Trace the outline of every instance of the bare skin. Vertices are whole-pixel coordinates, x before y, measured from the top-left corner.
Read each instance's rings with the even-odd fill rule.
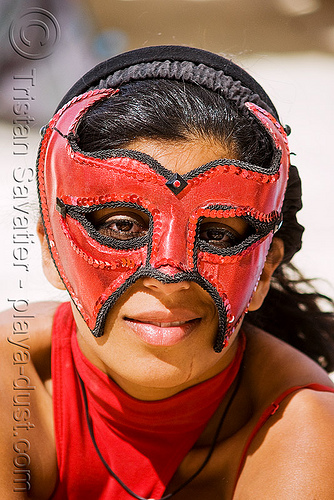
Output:
[[[182,500],[195,499],[212,500],[273,500],[331,500],[334,489],[334,479],[330,472],[334,457],[333,427],[334,417],[334,394],[302,390],[287,398],[260,431],[250,449],[234,494],[233,487],[242,449],[261,413],[276,397],[289,387],[311,383],[331,385],[326,373],[312,361],[286,344],[244,323],[247,342],[241,384],[227,416],[211,461],[199,476],[174,498]],[[76,314],[79,345],[86,357],[101,370],[109,375],[128,393],[140,399],[159,399],[167,397],[210,377],[222,370],[232,358],[236,347],[237,331],[228,349],[218,355],[211,348],[217,325],[217,315],[210,298],[193,283],[162,284],[150,278],[139,281],[118,302],[108,317],[103,344],[93,337]],[[18,366],[15,361],[19,347],[9,340],[23,337],[13,334],[13,310],[1,315],[1,344],[2,360],[0,371],[2,380],[0,441],[3,452],[0,467],[0,497],[5,500],[31,498],[41,500],[49,498],[56,484],[57,470],[52,413],[51,354],[51,333],[53,316],[58,304],[52,303],[38,303],[30,306],[29,313],[36,318],[30,322],[28,340],[30,359],[24,366],[24,373],[35,388],[30,391],[29,419],[13,418],[13,383],[18,377]],[[189,338],[167,350],[162,364],[159,348],[148,346],[141,342],[132,342],[133,350],[128,349],[130,358],[120,363],[113,354],[116,339],[121,353],[125,348],[130,327],[125,317],[136,314],[142,305],[143,293],[151,306],[172,309],[174,304],[196,303],[196,311],[201,308],[200,321]],[[138,141],[130,146],[149,154],[169,168],[181,173],[214,159],[229,155],[218,144],[197,142],[184,144],[162,144],[158,142]],[[220,417],[225,408],[227,396],[196,444],[180,465],[166,492],[171,492],[197,469],[206,455]],[[260,282],[249,309],[259,308],[268,290],[271,276],[283,256],[283,243],[276,239],[268,256]],[[17,459],[18,453],[29,454],[31,477],[31,495],[13,491],[13,460]],[[40,228],[45,274],[55,286],[62,286],[48,254],[44,237]],[[133,372],[126,370],[132,357],[142,356],[144,369]],[[12,436],[17,420],[34,424],[29,430],[20,428],[18,436]],[[235,221],[228,221],[232,231],[243,233],[247,228],[233,225]],[[191,368],[185,361],[185,349],[192,359]]]

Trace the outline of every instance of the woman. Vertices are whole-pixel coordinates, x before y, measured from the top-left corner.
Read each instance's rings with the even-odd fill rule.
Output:
[[[71,304],[35,304],[29,362],[24,367],[24,376],[29,377],[30,397],[26,414],[33,424],[11,452],[9,444],[13,430],[12,414],[5,414],[2,440],[6,451],[1,470],[3,498],[12,498],[12,460],[18,450],[29,455],[29,480],[32,498],[74,499],[79,498],[279,499],[331,498],[334,482],[328,470],[333,460],[333,387],[324,370],[302,353],[251,324],[265,322],[293,345],[303,340],[306,352],[332,369],[333,343],[324,330],[330,320],[316,309],[322,332],[311,349],[307,329],[289,328],[289,323],[306,311],[300,294],[292,292],[299,312],[282,313],[278,298],[254,318],[267,296],[274,273],[281,287],[273,292],[285,298],[283,266],[299,248],[302,230],[295,218],[300,205],[300,189],[297,168],[290,166],[287,140],[273,104],[260,86],[245,72],[226,59],[197,49],[173,46],[147,48],[127,53],[100,64],[74,85],[43,132],[38,161],[38,184],[42,219],[38,227],[42,247],[44,271],[50,282],[69,291]],[[3,366],[4,398],[11,396],[13,364],[8,355]],[[280,316],[284,327],[272,326],[274,314]],[[15,498],[26,498],[26,493],[15,492]],[[4,341],[7,353],[13,347]]]

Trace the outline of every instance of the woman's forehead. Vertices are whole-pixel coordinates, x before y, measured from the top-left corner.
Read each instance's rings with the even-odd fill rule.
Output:
[[[133,141],[127,145],[127,149],[135,150],[150,156],[166,168],[181,175],[185,174],[201,166],[213,161],[224,158],[233,159],[238,159],[237,147],[233,144],[229,145],[225,145],[213,138],[195,137],[187,141],[173,141],[145,138],[140,138]]]

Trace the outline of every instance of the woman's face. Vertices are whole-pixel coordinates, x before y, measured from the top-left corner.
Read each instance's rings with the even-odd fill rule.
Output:
[[[74,306],[73,309],[79,332],[79,344],[83,352],[93,363],[110,376],[128,393],[140,399],[159,399],[167,397],[188,387],[213,376],[227,366],[233,357],[236,347],[234,341],[237,331],[232,336],[229,346],[220,353],[214,352],[213,346],[218,326],[218,314],[214,303],[210,295],[194,282],[184,282],[164,284],[150,277],[138,279],[122,296],[108,314],[103,337],[94,338]],[[172,142],[143,139],[132,142],[126,147],[148,154],[172,171],[182,174],[218,158],[231,158],[236,156],[235,151],[226,149],[214,141],[199,139],[188,142]],[[145,233],[148,228],[148,221],[136,211],[122,207],[121,209],[108,208],[95,212],[91,217],[91,221],[101,233],[122,240],[127,240]],[[248,224],[240,218],[220,219],[203,219],[200,237],[219,247],[226,247],[245,237],[249,229]]]

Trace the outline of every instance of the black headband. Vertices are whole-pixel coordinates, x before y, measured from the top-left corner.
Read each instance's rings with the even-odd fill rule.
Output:
[[[218,92],[226,99],[233,102],[240,111],[249,115],[244,105],[248,101],[253,102],[268,111],[279,121],[278,114],[271,100],[261,86],[244,70],[226,58],[200,49],[180,46],[158,46],[143,48],[124,53],[100,63],[79,79],[67,93],[59,104],[57,110],[73,98],[93,88],[117,88],[124,84],[134,81],[160,78],[195,83],[213,91]],[[297,168],[292,165],[290,172],[286,194],[283,206],[283,225],[276,235],[283,239],[285,247],[284,262],[288,262],[301,246],[301,239],[304,228],[297,222],[296,213],[301,209],[301,183]]]
[[[216,73],[220,73],[230,78],[235,82],[239,82],[242,87],[251,91],[254,95],[258,95],[270,112],[278,119],[278,114],[272,102],[262,87],[244,70],[231,61],[223,57],[204,50],[190,47],[176,46],[158,46],[142,48],[124,53],[100,63],[88,72],[74,84],[61,101],[57,109],[61,108],[65,103],[69,101],[74,97],[85,92],[91,88],[99,87],[101,80],[105,80],[108,76],[122,73],[140,64],[142,73],[133,74],[131,78],[133,80],[149,78],[144,69],[153,63],[160,63],[168,61],[172,63],[176,62],[181,63],[190,62],[193,66],[202,67],[206,67],[211,70],[211,74]],[[182,80],[187,79],[192,81],[192,75],[187,78],[186,71],[179,75],[166,73],[164,74],[156,75],[156,77]],[[198,83],[214,90],[219,90],[210,85],[210,75],[207,75],[207,79],[203,78]]]

